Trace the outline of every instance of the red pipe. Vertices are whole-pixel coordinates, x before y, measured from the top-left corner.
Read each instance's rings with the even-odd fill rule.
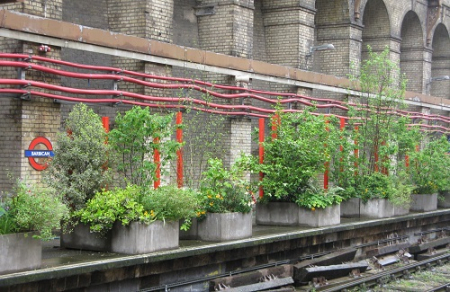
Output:
[[[324,164],[325,169],[323,179],[323,187],[325,191],[328,190],[329,184],[329,161],[326,161]],[[328,123],[329,125],[329,120],[325,118],[326,129],[327,133],[329,130]],[[328,144],[325,144],[325,148],[327,145]]]
[[[154,149],[153,157],[156,168],[155,173],[154,189],[155,189],[159,188],[161,181],[161,170],[160,151],[156,148],[159,146],[156,146]],[[153,140],[153,144],[158,145],[160,141],[159,138],[154,138]]]
[[[271,121],[272,126],[271,127],[271,136],[272,140],[277,139],[278,135],[277,131],[279,126],[280,126],[281,122],[280,117],[278,114],[274,114],[276,115],[272,116]]]
[[[183,187],[183,161],[182,148],[180,147],[181,148],[177,150],[177,184],[179,188]],[[183,143],[183,139],[182,134],[183,134],[181,126],[182,126],[182,114],[181,112],[177,112],[176,117],[176,123],[177,127],[176,132],[176,136],[177,142],[181,144]]]
[[[106,133],[109,133],[109,117],[102,117],[102,121],[103,129],[104,127]]]
[[[259,121],[259,163],[262,164],[264,163],[264,146],[263,146],[265,135],[265,120],[264,118],[260,118]],[[260,186],[259,189],[259,196],[261,199],[264,195],[264,191],[262,186]],[[259,174],[260,183],[263,179],[264,175],[261,171]]]
[[[225,89],[256,93],[260,93],[273,96],[296,97],[303,99],[333,103],[332,107],[343,104],[355,106],[357,104],[343,102],[330,99],[315,98],[289,93],[282,93],[247,89],[240,87],[213,84],[208,82],[183,78],[159,76],[124,70],[118,68],[110,67],[86,65],[51,59],[40,56],[34,56],[23,54],[16,54],[0,53],[0,58],[11,58],[33,60],[63,65],[78,68],[102,71],[106,71],[118,73],[122,73],[134,76],[154,79],[193,83],[211,87]],[[14,62],[19,64],[23,67],[27,67],[40,66],[32,63],[22,62]],[[283,100],[282,103],[297,102],[305,103],[304,101],[297,99]],[[437,119],[448,123],[450,120],[436,115],[427,115],[431,117],[433,116]],[[104,75],[116,80],[119,79],[126,78],[128,77],[118,77],[114,74],[112,75]],[[83,74],[91,77],[84,77],[89,79],[96,78],[95,74]],[[224,98],[236,98],[231,95],[223,95]],[[130,78],[136,82],[144,82],[139,80]],[[157,84],[155,86],[164,87],[164,85]],[[399,111],[397,112],[408,113],[408,111]],[[60,71],[59,70],[46,68],[49,70],[53,70]],[[331,105],[319,105],[326,107]],[[170,86],[179,86],[181,85],[168,85]],[[347,110],[344,106],[340,108]],[[71,76],[76,76],[77,73],[69,73],[76,74]],[[201,88],[198,90],[206,90]],[[269,98],[268,102],[272,102]],[[422,118],[424,114],[420,114]],[[80,76],[81,79],[82,74]]]
[[[354,141],[355,148],[354,149],[354,154],[355,160],[354,164],[355,170],[354,175],[356,176],[358,173],[357,168],[358,170],[358,164],[357,160],[359,157],[358,141],[356,138]],[[354,130],[355,130],[356,134],[359,130],[359,126],[355,126]]]

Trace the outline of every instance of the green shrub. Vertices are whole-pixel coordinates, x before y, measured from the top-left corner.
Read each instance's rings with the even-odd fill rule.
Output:
[[[73,214],[83,223],[89,224],[92,232],[97,232],[103,234],[111,230],[115,222],[119,222],[123,225],[128,225],[132,222],[140,222],[149,224],[157,220],[167,221],[187,219],[186,225],[182,225],[182,229],[187,229],[191,218],[196,216],[196,211],[198,207],[197,200],[197,196],[193,191],[185,189],[178,189],[173,186],[164,186],[154,190],[145,190],[145,188],[134,185],[129,185],[125,188],[115,188],[111,190],[103,190],[99,192],[91,199],[87,202],[86,207],[78,211]]]
[[[59,196],[57,196],[54,189],[48,188],[42,188],[35,185],[31,185],[20,179],[18,179],[12,194],[2,194],[0,201],[0,234],[4,234],[22,232],[37,231],[40,233],[34,237],[46,240],[53,238],[52,230],[60,227],[60,223],[68,214],[68,209],[62,202]]]
[[[201,199],[203,207],[206,212],[216,213],[237,212],[247,213],[251,211],[252,200],[252,193],[249,180],[245,178],[245,171],[250,159],[242,155],[232,166],[230,170],[225,169],[222,160],[216,158],[208,160],[208,165],[200,184],[200,188],[202,199]]]
[[[124,185],[131,184],[141,186],[150,186],[155,179],[155,174],[156,166],[149,155],[152,155],[156,148],[161,154],[161,165],[167,163],[175,157],[177,150],[182,146],[177,142],[169,139],[174,132],[172,125],[173,115],[168,115],[162,116],[150,113],[149,107],[142,108],[135,106],[123,115],[118,114],[115,120],[115,127],[108,135],[109,143],[114,152],[118,172],[122,175]],[[160,142],[155,142],[156,138]]]
[[[306,203],[311,196],[316,197],[315,204],[323,206],[329,203],[338,203],[339,199],[330,201],[331,196],[322,200],[315,196],[324,195],[324,192],[317,187],[317,177],[325,171],[325,163],[330,161],[336,154],[339,148],[339,133],[337,129],[336,120],[332,117],[318,116],[311,113],[311,109],[307,108],[301,113],[278,114],[280,118],[280,123],[276,130],[277,137],[263,142],[264,152],[264,163],[260,164],[254,159],[252,163],[252,169],[257,173],[261,171],[264,175],[260,184],[265,192],[261,202],[277,201],[282,202],[295,202],[301,206],[309,206],[315,203]]]
[[[106,167],[108,160],[109,147],[106,143],[106,134],[101,122],[101,118],[84,104],[80,103],[73,108],[65,122],[65,132],[58,133],[54,150],[55,156],[49,164],[49,168],[44,173],[44,182],[56,190],[58,194],[62,195],[65,203],[73,210],[77,210],[83,207],[86,202],[98,191],[107,185],[110,181],[109,171]]]
[[[414,186],[414,194],[427,194],[438,193],[436,192],[450,189],[450,157],[447,153],[450,145],[443,134],[441,137],[433,139],[426,144],[420,151],[412,152],[410,154],[410,165],[408,172],[410,175],[411,181]]]

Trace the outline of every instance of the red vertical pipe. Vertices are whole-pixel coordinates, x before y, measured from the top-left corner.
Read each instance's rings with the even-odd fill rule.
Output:
[[[104,128],[106,133],[108,133],[110,129],[109,128],[109,117],[102,117],[102,122],[103,128]]]
[[[155,146],[153,156],[154,162],[156,166],[155,175],[156,177],[154,183],[154,188],[156,189],[160,186],[161,178],[161,170],[160,153],[159,151]],[[155,143],[153,144],[159,144],[159,138],[154,138],[153,142]]]
[[[382,174],[388,175],[389,174],[388,171],[388,167],[387,169],[384,165],[385,162],[389,161],[389,159],[386,155],[386,157],[383,157],[382,164],[383,162],[383,165],[381,169]],[[384,147],[386,144],[386,142],[383,141],[382,144]]]
[[[378,154],[378,147],[379,146],[375,145],[374,150],[374,154],[375,158],[374,156],[375,162],[374,167],[374,171],[377,172],[379,171],[378,163],[379,159]]]
[[[344,118],[340,118],[340,131],[343,132],[345,128],[345,120]],[[344,146],[340,145],[341,159],[340,157],[341,164],[343,160],[342,154],[343,156],[343,147]],[[341,166],[340,171],[343,172],[343,169],[344,171],[342,164]],[[342,134],[340,138],[342,141],[343,137]]]
[[[278,126],[279,126],[281,122],[280,117],[278,114],[275,114],[272,118],[272,136],[271,134],[272,139],[276,139],[278,135],[277,136],[277,132]]]
[[[324,190],[328,190],[329,182],[329,161],[326,161],[324,164],[325,168],[323,180],[323,186]],[[326,126],[326,131],[329,131],[329,126],[328,128],[329,120],[325,120]],[[326,143],[325,146],[327,146]]]
[[[102,117],[102,124],[105,131],[105,133],[109,133],[109,117]],[[108,168],[108,161],[105,161],[105,162],[102,167],[105,170],[109,169]],[[108,137],[106,137],[105,144],[109,143],[108,142]],[[106,185],[105,188],[108,189],[108,185]]]
[[[358,141],[356,138],[354,141],[355,148],[354,149],[354,156],[355,160],[354,164],[355,170],[354,175],[356,176],[358,173],[357,169],[358,167],[357,158],[358,160],[359,154],[358,145]],[[357,126],[355,126],[355,132],[357,132],[359,131],[359,127]]]
[[[183,187],[183,160],[182,149],[180,148],[177,152],[177,184],[179,188]],[[183,141],[183,134],[181,126],[182,124],[182,113],[178,112],[176,116],[176,123],[177,127],[176,132],[176,136],[177,142],[181,144]]]
[[[259,121],[259,163],[262,164],[263,164],[264,160],[264,147],[263,145],[265,133],[265,122],[264,118],[260,118]],[[260,186],[259,191],[259,196],[261,199],[264,195],[264,191],[262,186]],[[263,178],[263,174],[261,171],[259,175],[260,176],[260,180],[261,182]]]

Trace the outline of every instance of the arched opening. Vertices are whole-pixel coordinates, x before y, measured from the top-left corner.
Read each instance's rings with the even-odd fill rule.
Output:
[[[450,40],[448,31],[443,24],[439,24],[436,28],[434,32],[432,44],[433,53],[432,57],[431,72],[431,79],[427,81],[427,82],[431,95],[444,98],[450,98],[449,92],[450,90],[450,80],[448,80],[450,77]]]
[[[363,24],[364,26],[362,34],[362,45],[361,60],[366,60],[368,57],[368,51],[367,47],[370,46],[374,52],[378,52],[383,50],[386,46],[390,47],[390,22],[388,12],[384,3],[382,0],[369,0],[366,5],[364,9],[363,18]]]
[[[423,80],[424,58],[424,50],[423,33],[419,18],[415,12],[409,11],[404,18],[401,29],[401,40],[402,38],[400,49],[401,53],[400,58],[400,63],[401,73],[404,74],[407,80],[407,90],[418,92],[422,92],[424,82]]]

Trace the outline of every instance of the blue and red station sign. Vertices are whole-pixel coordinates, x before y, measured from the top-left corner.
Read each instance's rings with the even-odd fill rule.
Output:
[[[32,140],[27,150],[25,150],[25,157],[27,157],[31,166],[36,170],[41,171],[46,169],[48,165],[47,163],[41,163],[36,160],[38,158],[50,158],[54,156],[54,154],[51,142],[46,138],[41,136],[39,136]],[[36,149],[36,147],[40,144],[44,145],[47,149],[47,150]]]

